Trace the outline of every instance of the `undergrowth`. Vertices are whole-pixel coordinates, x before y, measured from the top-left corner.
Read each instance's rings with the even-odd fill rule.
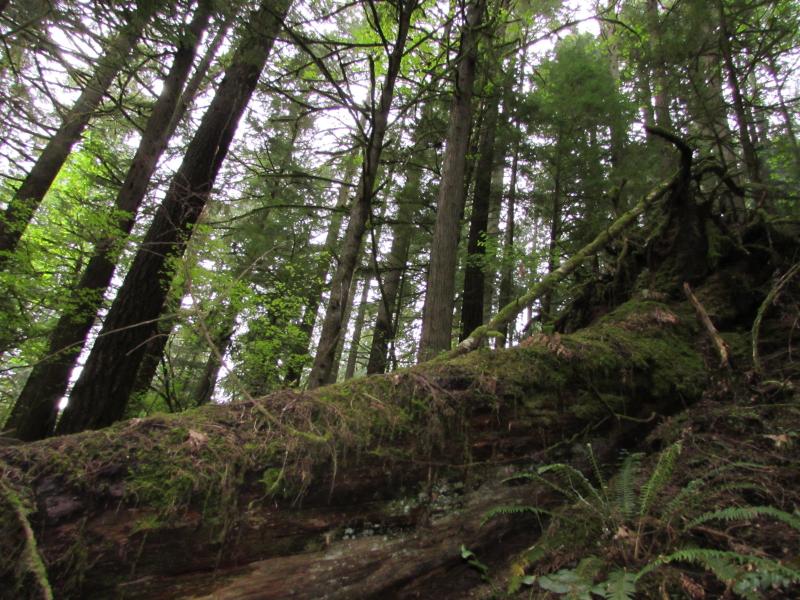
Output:
[[[663,450],[649,457],[640,452],[621,455],[612,477],[607,479],[590,444],[586,446],[588,469],[582,471],[566,463],[551,463],[515,475],[510,479],[517,482],[531,481],[550,489],[566,501],[556,510],[531,505],[499,506],[486,513],[486,520],[503,517],[517,520],[524,514],[538,519],[543,531],[537,542],[516,557],[505,575],[504,593],[495,584],[493,597],[563,598],[567,599],[681,597],[697,600],[708,598],[794,598],[800,589],[800,557],[797,553],[800,530],[799,499],[790,481],[798,466],[795,429],[800,427],[800,408],[793,402],[781,405],[725,406],[711,404],[665,424],[653,434],[650,442],[672,438]],[[743,411],[760,419],[749,423],[746,437],[741,430]]]

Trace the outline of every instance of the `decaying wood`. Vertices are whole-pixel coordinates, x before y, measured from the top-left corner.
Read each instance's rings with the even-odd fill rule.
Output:
[[[284,392],[239,404],[208,406],[185,414],[129,421],[104,430],[0,449],[1,477],[27,504],[31,526],[57,598],[130,597],[139,589],[148,598],[199,596],[220,588],[220,597],[268,597],[263,590],[269,581],[284,582],[285,597],[317,597],[326,588],[330,597],[368,597],[390,592],[396,596],[436,584],[441,573],[464,568],[456,550],[462,542],[478,549],[496,544],[504,526],[477,527],[478,515],[494,502],[503,503],[518,491],[491,482],[498,467],[569,459],[574,442],[589,438],[612,450],[621,437],[645,429],[633,419],[673,412],[700,397],[708,377],[694,342],[696,325],[687,306],[634,300],[580,333],[561,336],[556,345],[544,343],[495,352],[476,352],[450,361],[425,364],[403,372],[358,380],[305,393]],[[17,576],[20,532],[3,505],[0,520],[6,534],[0,541],[0,588],[21,599],[27,595]],[[362,528],[366,522],[379,524],[389,539],[341,541],[346,527]],[[465,508],[437,506],[437,485],[463,486]]]

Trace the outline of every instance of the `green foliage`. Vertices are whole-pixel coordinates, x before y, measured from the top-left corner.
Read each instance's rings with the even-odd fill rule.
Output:
[[[483,563],[479,561],[476,555],[462,544],[460,553],[462,559],[466,560],[471,567],[480,573],[481,577],[485,580],[488,578],[489,568]]]
[[[767,589],[784,587],[800,581],[800,571],[783,565],[776,561],[751,555],[745,555],[735,552],[696,548],[686,548],[658,558],[635,575],[637,581],[660,566],[676,562],[695,563],[714,574],[722,582],[730,586],[736,594],[749,600],[757,600],[763,596],[759,593]]]
[[[497,517],[514,515],[531,514],[538,516],[552,516],[552,512],[547,510],[531,506],[523,505],[513,505],[509,506],[501,506],[493,508],[486,512],[482,520],[482,524],[483,524]]]
[[[755,519],[761,516],[768,516],[789,525],[800,532],[800,517],[791,514],[769,506],[749,506],[747,507],[733,507],[707,512],[700,515],[685,525],[686,529],[690,529],[706,522],[714,520],[731,521],[747,521]]]
[[[537,584],[543,590],[569,598],[590,599],[593,594],[604,598],[625,599],[635,597],[639,585],[661,567],[672,564],[693,563],[707,570],[741,597],[755,600],[764,589],[784,587],[800,581],[800,571],[759,555],[695,547],[692,530],[711,521],[749,521],[767,516],[800,531],[800,517],[770,506],[737,506],[697,513],[709,496],[706,487],[720,475],[735,467],[730,464],[710,471],[701,479],[693,479],[675,491],[673,479],[683,446],[679,440],[659,453],[648,475],[642,471],[643,453],[625,454],[614,477],[607,484],[590,444],[587,451],[595,482],[570,465],[555,463],[539,467],[535,473],[525,472],[511,478],[537,481],[556,491],[573,503],[555,512],[532,506],[497,507],[486,514],[486,519],[527,513],[552,518],[551,524],[536,544],[522,555],[512,568],[509,592],[514,593],[523,585]],[[564,552],[566,548],[585,552],[575,568],[562,568],[555,572],[546,572],[547,557]],[[738,481],[715,487],[715,491],[761,487],[751,482]],[[682,515],[686,522],[677,538],[670,524],[676,515]],[[546,569],[541,575],[527,575],[533,569]],[[609,576],[598,584],[598,574],[611,572]],[[603,554],[595,554],[597,545],[605,547]],[[760,466],[744,462],[738,467]],[[599,532],[602,540],[594,542]],[[634,564],[639,570],[629,570]]]
[[[676,442],[659,455],[656,465],[650,477],[643,487],[641,492],[640,511],[641,516],[648,514],[658,495],[667,483],[671,477],[680,454],[682,450],[682,446],[680,442]]]

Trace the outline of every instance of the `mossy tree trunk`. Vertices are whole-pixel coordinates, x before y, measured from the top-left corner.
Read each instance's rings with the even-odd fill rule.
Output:
[[[31,528],[51,585],[64,597],[191,597],[219,591],[227,598],[244,597],[258,586],[277,588],[258,597],[316,598],[325,586],[342,587],[338,597],[363,597],[418,589],[428,575],[462,568],[457,546],[488,547],[507,529],[477,527],[484,510],[515,495],[494,482],[498,469],[535,460],[567,460],[576,441],[587,435],[610,452],[624,439],[646,429],[636,420],[654,413],[668,414],[700,398],[708,378],[691,307],[632,300],[586,329],[569,336],[539,336],[523,347],[493,352],[485,350],[450,360],[301,393],[286,391],[246,403],[207,406],[187,413],[119,423],[109,429],[0,449],[3,484],[25,503]],[[0,527],[4,528],[0,589],[19,590],[32,576],[23,559],[22,529],[6,495],[0,501]],[[368,542],[339,542],[348,528],[376,528],[387,533]],[[461,491],[440,520],[442,486]],[[329,576],[321,566],[336,567]]]

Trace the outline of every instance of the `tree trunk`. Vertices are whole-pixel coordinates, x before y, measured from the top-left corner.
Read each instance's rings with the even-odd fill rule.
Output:
[[[548,251],[548,273],[553,273],[557,268],[560,261],[559,243],[561,234],[562,206],[561,198],[562,194],[562,140],[563,132],[559,131],[556,147],[556,152],[554,168],[554,186],[551,210],[550,237]],[[540,317],[543,323],[551,318],[553,294],[553,290],[551,289],[542,297]]]
[[[316,271],[312,276],[314,283],[307,299],[301,321],[300,329],[303,342],[296,350],[296,354],[306,354],[310,352],[309,346],[319,308],[322,303],[322,297],[327,281],[332,259],[335,255],[338,244],[338,238],[345,212],[349,204],[351,184],[356,174],[356,166],[355,157],[347,160],[335,207],[332,213],[325,240]],[[288,368],[285,383],[289,385],[295,385],[299,383],[302,375],[302,364],[293,364]]]
[[[461,331],[458,339],[462,340],[483,323],[484,312],[485,258],[495,158],[495,145],[499,115],[500,94],[488,99],[478,151],[479,156],[476,166],[476,175],[464,273],[464,289],[461,316]]]
[[[339,256],[339,262],[330,286],[330,297],[322,327],[318,348],[309,377],[308,387],[312,389],[328,382],[333,367],[337,343],[343,326],[343,314],[354,272],[357,264],[370,215],[376,180],[385,136],[387,132],[396,79],[400,69],[410,25],[411,16],[418,6],[415,0],[399,4],[397,37],[388,60],[387,70],[377,109],[373,111],[370,135],[364,153],[364,161],[356,196]]]
[[[182,255],[192,229],[204,208],[237,126],[263,69],[290,1],[282,0],[276,3],[263,0],[261,6],[249,16],[249,25],[240,42],[223,79],[187,150],[183,160],[133,262],[71,396],[58,427],[59,434],[108,425],[122,417],[141,360],[144,354],[143,343],[152,336],[165,301],[172,276],[169,263]]]
[[[499,296],[499,307],[505,306],[512,300],[514,292],[514,269],[516,261],[516,255],[514,251],[515,229],[516,193],[519,164],[520,139],[516,138],[512,161],[506,212],[506,228],[504,234],[502,269]],[[506,347],[510,346],[514,330],[513,323],[505,324],[501,332]]]
[[[239,314],[233,305],[222,308],[223,314],[221,320],[215,327],[215,331],[208,342],[211,347],[206,363],[194,394],[198,406],[208,404],[213,398],[223,360],[231,344],[236,327],[236,320]]]
[[[739,84],[737,69],[733,59],[730,43],[730,37],[724,5],[718,1],[718,14],[720,22],[719,45],[727,75],[728,81],[733,102],[734,113],[745,166],[749,179],[754,183],[762,183],[758,158],[754,144],[749,132],[749,121],[747,117],[745,104],[740,83]]]
[[[620,89],[622,62],[619,42],[617,38],[617,21],[619,17],[615,0],[610,0],[604,11],[610,12],[613,19],[600,19],[600,37],[604,40],[609,62],[609,70],[617,89]],[[610,125],[611,140],[610,145],[610,159],[612,172],[621,166],[626,140],[626,127],[615,118]],[[619,178],[612,175],[612,181]]]
[[[158,7],[158,1],[140,0],[129,22],[109,45],[105,55],[99,61],[92,77],[73,106],[66,114],[60,127],[47,144],[9,203],[0,222],[0,270],[4,268],[34,214],[68,157],[74,144],[78,141],[115,77],[124,64],[126,58],[138,41],[146,25]]]
[[[159,318],[150,337],[142,343],[143,347],[142,354],[128,398],[144,398],[152,389],[153,380],[164,360],[164,354],[173,331],[178,321],[178,313],[183,299],[187,292],[187,287],[184,282],[180,282],[174,277],[169,286],[169,291]]]
[[[354,324],[354,328],[349,350],[347,363],[344,377],[345,381],[354,377],[360,347],[363,328],[364,326],[369,294],[372,278],[368,271],[366,272],[362,286],[362,290]]]
[[[472,117],[472,100],[478,49],[479,29],[483,21],[486,5],[485,0],[474,0],[469,3],[462,33],[447,138],[447,144],[443,164],[443,171],[437,199],[437,214],[430,254],[430,264],[427,277],[421,336],[418,355],[421,362],[451,347],[454,292],[460,217],[463,210],[465,195],[465,183],[464,178]]]
[[[119,233],[114,237],[99,242],[94,253],[73,292],[76,302],[75,306],[61,316],[49,337],[47,355],[33,369],[17,401],[5,428],[14,428],[16,436],[24,440],[40,439],[52,434],[58,410],[58,403],[68,388],[69,378],[97,315],[116,266],[119,239],[128,236],[157,164],[174,130],[181,92],[189,75],[199,41],[208,23],[210,14],[208,2],[202,2],[180,41],[172,66],[163,83],[163,89],[155,104],[133,161],[116,199],[115,209],[125,215],[118,222]]]
[[[336,347],[333,360],[333,365],[327,378],[324,384],[328,384],[337,383],[342,362],[342,357],[344,353],[345,337],[347,329],[352,317],[352,311],[355,301],[355,297],[359,281],[357,276],[354,276],[349,289],[346,303],[343,309],[342,322],[342,329],[336,343]]]
[[[779,110],[784,122],[784,128],[791,147],[797,172],[800,172],[800,147],[795,130],[794,121],[786,102],[783,92],[783,84],[779,81],[778,69],[774,57],[770,55],[768,59],[768,70],[775,86],[775,91],[778,101]]]
[[[393,236],[391,248],[383,271],[384,275],[381,296],[378,300],[378,312],[374,328],[367,370],[367,374],[385,373],[387,365],[387,355],[389,342],[395,338],[397,322],[392,316],[398,303],[398,296],[402,275],[407,263],[410,245],[413,234],[413,220],[420,208],[419,197],[422,170],[418,164],[410,163],[406,172],[406,179],[397,201],[399,205],[396,222],[393,228]]]
[[[659,14],[659,0],[647,0],[648,32],[651,38],[652,65],[654,74],[655,92],[654,96],[655,120],[657,126],[667,130],[672,128],[671,124],[669,87],[662,36],[662,29],[661,18]]]
[[[654,411],[668,413],[700,398],[709,376],[695,344],[699,336],[691,307],[639,301],[624,306],[581,334],[540,338],[528,347],[469,355],[454,362],[422,365],[401,374],[373,377],[306,393],[280,392],[258,401],[204,407],[179,416],[136,419],[111,430],[53,439],[36,445],[0,448],[4,495],[0,503],[0,519],[5,525],[0,563],[0,581],[10,591],[30,580],[23,554],[25,543],[6,499],[14,496],[27,509],[37,548],[51,585],[64,598],[113,597],[171,598],[215,595],[228,598],[408,597],[448,573],[460,567],[459,544],[475,550],[490,546],[510,531],[510,523],[478,526],[488,508],[523,500],[530,504],[533,489],[498,485],[497,466],[563,459],[587,430],[611,460],[621,440],[646,430],[640,419]],[[448,508],[444,519],[437,500],[443,485],[462,490],[463,509]],[[386,536],[341,543],[347,527],[385,531]],[[29,585],[16,598],[32,597],[36,590]],[[625,398],[609,408],[609,398]]]

